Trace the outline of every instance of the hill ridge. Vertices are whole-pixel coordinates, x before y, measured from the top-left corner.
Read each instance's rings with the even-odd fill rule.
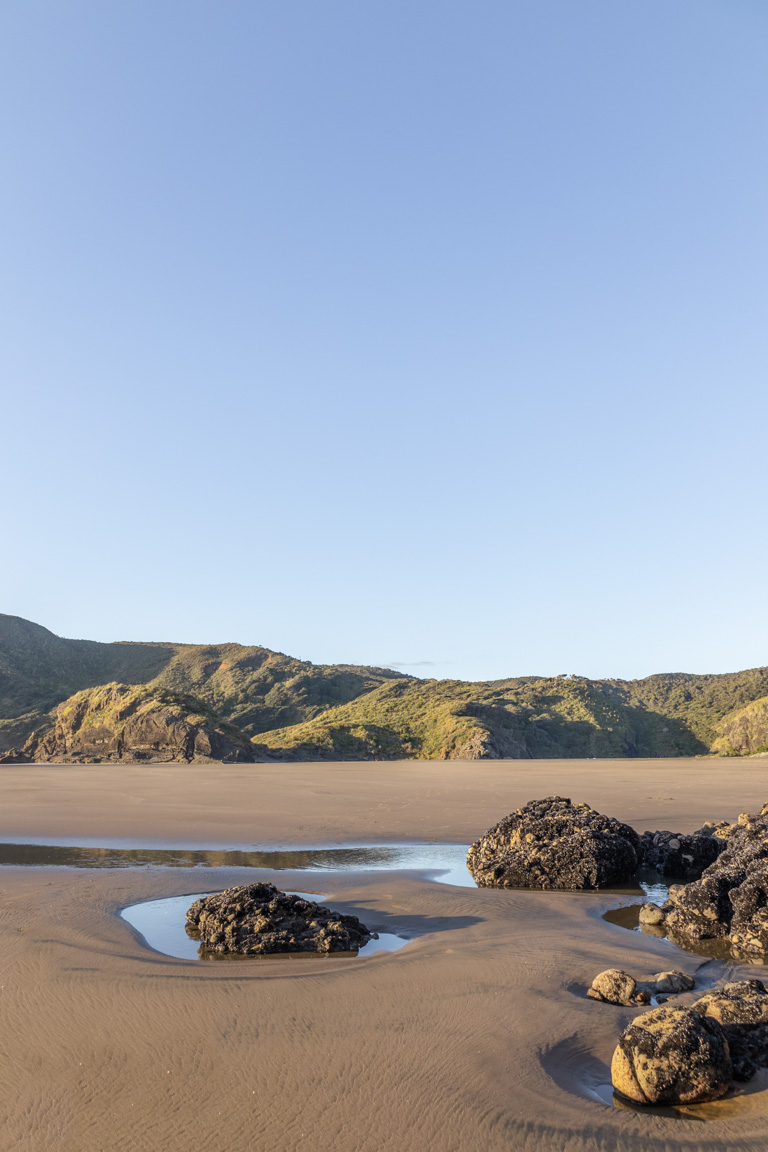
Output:
[[[257,645],[126,641],[105,642],[64,638],[29,620],[0,612],[0,753],[54,727],[57,706],[76,693],[113,683],[167,691],[192,698],[251,741],[256,757],[272,759],[354,759],[649,756],[754,754],[766,742],[762,706],[749,708],[768,696],[768,666],[731,673],[655,673],[637,680],[595,679],[578,675],[526,676],[484,681],[421,679],[393,669],[355,664],[320,665]]]

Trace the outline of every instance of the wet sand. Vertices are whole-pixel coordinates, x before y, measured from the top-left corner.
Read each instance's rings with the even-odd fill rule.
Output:
[[[686,1117],[664,1117],[608,1107],[597,1096],[619,1031],[638,1011],[597,1004],[583,997],[594,973],[618,965],[638,975],[676,965],[694,974],[700,961],[662,941],[602,921],[616,896],[479,890],[436,884],[415,873],[326,874],[314,885],[305,873],[280,872],[281,887],[320,891],[373,928],[415,937],[404,950],[350,963],[344,958],[266,959],[209,964],[173,959],[147,950],[118,912],[124,905],[252,880],[254,871],[157,868],[106,870],[6,867],[0,873],[0,1148],[67,1152],[186,1152],[197,1147],[278,1152],[317,1146],[367,1152],[506,1150],[764,1149],[768,1143],[768,1077],[744,1096]],[[768,760],[742,761],[592,761],[216,766],[36,766],[0,768],[0,838],[115,839],[195,845],[298,845],[426,840],[469,842],[513,807],[555,791],[587,802],[638,827],[690,830],[708,819],[731,818],[768,800]],[[757,968],[733,964],[702,968],[699,981],[755,976]]]

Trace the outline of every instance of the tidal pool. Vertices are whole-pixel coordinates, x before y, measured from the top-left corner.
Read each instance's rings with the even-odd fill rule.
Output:
[[[766,966],[768,958],[764,956],[757,956],[742,952],[728,940],[718,939],[691,940],[684,936],[666,931],[662,925],[641,924],[639,920],[642,903],[636,902],[607,911],[602,918],[608,922],[629,930],[665,940],[671,948],[678,949],[713,960],[727,961],[734,960],[756,966]],[[650,902],[660,905],[666,901],[670,885],[676,881],[667,877],[663,883],[648,883],[642,880],[640,882],[645,894],[644,902]]]
[[[150,949],[177,958],[192,960],[221,961],[262,960],[266,957],[223,955],[202,950],[199,942],[188,935],[185,928],[186,912],[194,901],[210,893],[195,893],[182,896],[138,903],[122,909],[120,914],[134,929]],[[332,953],[330,957],[351,958],[367,958],[381,952],[394,952],[405,946],[410,941],[391,933],[383,933],[356,952]],[[326,954],[304,953],[291,953],[281,958],[300,959],[327,959]],[[324,901],[324,897],[316,893],[297,892],[290,893],[320,903]],[[267,958],[280,959],[282,955],[278,954]]]
[[[194,868],[224,867],[269,870],[319,871],[328,872],[392,870],[412,870],[436,873],[435,879],[447,884],[476,887],[465,863],[469,845],[434,843],[306,848],[260,849],[246,846],[233,849],[206,846],[187,848],[116,843],[47,844],[28,842],[0,842],[0,866],[115,868],[151,866]]]

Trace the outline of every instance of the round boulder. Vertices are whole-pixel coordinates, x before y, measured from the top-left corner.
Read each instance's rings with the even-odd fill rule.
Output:
[[[612,1059],[611,1074],[614,1090],[635,1103],[651,1105],[700,1103],[717,1099],[726,1093],[731,1083],[733,1071],[729,1047],[721,1026],[714,1020],[688,1009],[663,1006],[640,1015],[626,1028],[620,1037]]]
[[[650,1003],[650,994],[644,990],[638,990],[636,981],[632,976],[622,970],[614,969],[608,969],[598,974],[594,979],[590,988],[587,993],[587,997],[607,1003],[626,1006],[631,1004]]]
[[[341,914],[305,898],[284,893],[269,883],[256,883],[246,886],[236,887],[199,899],[192,904],[186,915],[186,928],[189,935],[198,940],[210,952],[253,955],[298,952],[330,953],[356,951],[378,935],[369,930],[354,916]]]

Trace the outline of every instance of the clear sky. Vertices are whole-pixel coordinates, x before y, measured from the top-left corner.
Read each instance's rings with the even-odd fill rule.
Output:
[[[130,0],[7,0],[0,8],[0,363],[3,514],[0,608],[72,637],[258,643],[316,662],[388,663],[419,675],[484,679],[529,673],[638,677],[657,671],[724,671],[768,664],[767,576],[768,5],[762,0],[386,0],[227,0]]]

